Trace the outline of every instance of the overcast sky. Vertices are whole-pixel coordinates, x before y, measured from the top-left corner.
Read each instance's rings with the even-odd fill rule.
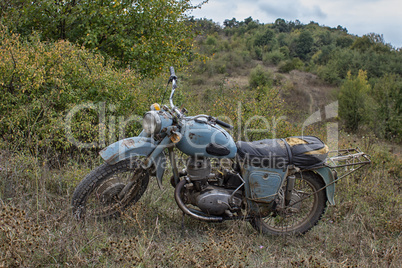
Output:
[[[383,35],[386,43],[391,43],[392,46],[397,48],[402,47],[402,0],[274,0],[210,0],[201,9],[193,12],[192,15],[197,18],[206,18],[222,24],[225,19],[236,18],[239,22],[250,16],[255,20],[259,20],[262,23],[273,23],[277,18],[281,18],[290,21],[300,20],[303,24],[307,24],[311,21],[330,27],[336,27],[339,25],[347,29],[349,34],[361,36],[372,32]],[[193,0],[194,4],[202,0]]]

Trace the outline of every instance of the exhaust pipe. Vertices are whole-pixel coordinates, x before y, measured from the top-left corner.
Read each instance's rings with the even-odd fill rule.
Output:
[[[175,194],[174,194],[176,202],[181,210],[186,214],[196,219],[211,222],[218,222],[223,221],[223,218],[218,216],[206,216],[197,214],[195,210],[191,210],[188,208],[186,206],[182,200],[180,196],[180,194],[183,188],[186,183],[186,179],[182,179],[177,185],[175,189]]]

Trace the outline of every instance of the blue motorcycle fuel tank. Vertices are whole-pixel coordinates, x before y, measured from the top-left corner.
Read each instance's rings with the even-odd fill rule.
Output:
[[[219,126],[215,124],[212,124],[206,120],[192,119],[184,120],[181,130],[182,138],[176,145],[176,147],[187,155],[192,156],[218,158],[234,158],[237,152],[237,148],[233,139],[229,133]]]

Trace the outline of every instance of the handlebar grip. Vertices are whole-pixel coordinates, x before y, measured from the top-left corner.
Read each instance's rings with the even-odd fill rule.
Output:
[[[234,127],[231,125],[218,119],[216,119],[215,122],[219,125],[223,127],[228,128],[230,130],[232,130]]]
[[[173,66],[171,66],[170,68],[169,66],[170,74],[171,78],[177,78],[175,74],[175,71]]]

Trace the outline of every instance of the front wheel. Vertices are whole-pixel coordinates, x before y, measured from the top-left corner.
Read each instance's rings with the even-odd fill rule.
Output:
[[[149,181],[149,176],[148,172],[141,168],[140,162],[137,160],[127,159],[112,165],[105,163],[95,169],[83,179],[74,192],[72,199],[72,206],[73,214],[76,219],[91,218],[105,219],[119,216],[122,210],[126,208],[128,205],[133,204],[138,201],[145,191]]]
[[[303,234],[316,225],[325,211],[327,198],[325,190],[315,192],[325,186],[321,178],[317,175],[311,172],[304,172],[300,174],[297,174],[289,205],[287,206],[284,205],[284,190],[286,186],[280,191],[276,209],[266,217],[256,217],[251,222],[252,226],[257,230],[267,234],[276,235]]]

